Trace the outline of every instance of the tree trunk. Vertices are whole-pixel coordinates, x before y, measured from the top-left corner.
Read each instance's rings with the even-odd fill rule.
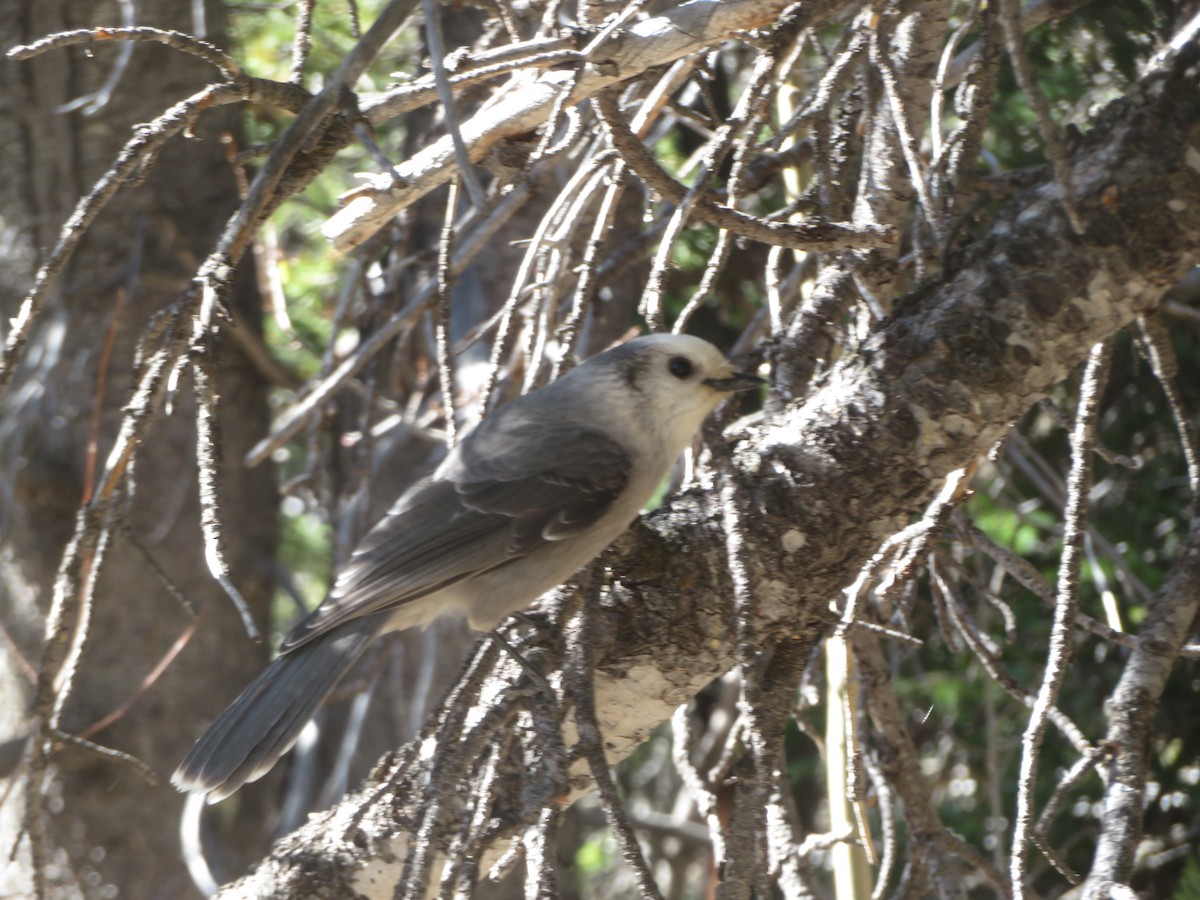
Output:
[[[165,781],[196,735],[178,725],[181,716],[215,715],[260,668],[268,648],[254,645],[207,569],[199,526],[194,411],[186,378],[174,399],[174,414],[154,424],[136,456],[136,496],[128,530],[115,536],[101,571],[87,641],[63,720],[64,729],[143,760],[161,779],[153,786],[129,765],[68,744],[57,749],[45,810],[53,856],[46,874],[50,886],[76,884],[89,896],[103,896],[110,883],[125,897],[193,895],[182,861],[179,834],[183,799]],[[0,618],[30,668],[38,665],[43,620],[60,560],[80,504],[103,469],[130,386],[133,349],[151,319],[175,300],[239,199],[219,136],[234,126],[234,113],[211,111],[193,139],[170,141],[145,185],[125,189],[104,211],[63,274],[32,334],[28,354],[3,402],[0,435]],[[137,123],[148,121],[215,78],[210,67],[161,45],[97,45],[91,57],[78,48],[54,50],[29,62],[4,61],[0,86],[0,214],[8,264],[0,268],[0,313],[7,324],[76,203],[109,166]],[[222,502],[226,551],[233,578],[264,628],[270,595],[276,502],[270,467],[246,471],[238,461],[267,422],[266,382],[237,347],[228,341],[219,354],[219,385],[224,405]],[[0,5],[0,44],[5,49],[65,29],[122,24],[119,5],[57,0],[8,0]],[[139,5],[136,24],[194,32],[219,45],[225,43],[223,7],[213,0],[205,4],[206,24],[193,21],[190,4],[150,0]],[[30,673],[5,646],[0,674],[0,738],[21,737],[29,726],[21,718],[32,692]],[[252,790],[234,814],[221,818],[220,827],[261,836],[269,806]],[[20,828],[24,786],[19,780],[2,807],[0,842],[6,857]],[[20,865],[7,867],[0,895],[26,895],[32,886],[28,836],[20,843]],[[232,300],[239,327],[254,335],[257,300],[249,278]],[[101,109],[61,108],[119,75],[115,90]],[[195,625],[179,656],[138,696],[151,672]],[[234,839],[246,858],[231,860],[218,878],[236,874],[260,847]],[[89,734],[89,727],[133,701],[113,725]],[[193,606],[197,619],[174,598],[168,582]]]

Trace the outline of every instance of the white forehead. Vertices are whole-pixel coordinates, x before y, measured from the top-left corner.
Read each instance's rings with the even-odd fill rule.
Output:
[[[656,334],[636,338],[626,345],[632,348],[636,346],[661,355],[683,355],[708,367],[716,366],[724,361],[724,355],[713,345],[707,341],[690,335],[668,334]]]

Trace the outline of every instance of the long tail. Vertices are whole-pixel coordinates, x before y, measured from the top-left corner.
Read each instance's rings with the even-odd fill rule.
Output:
[[[386,620],[386,614],[356,618],[276,658],[236,699],[203,734],[172,776],[172,784],[181,791],[208,793],[210,803],[228,796],[245,783],[259,779],[289,750],[324,699],[363,652]]]

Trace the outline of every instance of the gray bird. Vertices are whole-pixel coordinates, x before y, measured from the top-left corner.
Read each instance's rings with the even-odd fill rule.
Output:
[[[726,393],[758,387],[762,379],[735,371],[713,344],[691,336],[658,334],[635,339],[594,357],[551,384],[508,404],[465,435],[430,478],[411,487],[357,546],[326,600],[287,635],[279,655],[207,729],[176,771],[171,782],[180,790],[204,793],[212,803],[265,774],[293,744],[322,701],[378,634],[426,624],[443,615],[465,616],[472,628],[487,631],[564,581],[613,541],[637,516],[707,417]]]

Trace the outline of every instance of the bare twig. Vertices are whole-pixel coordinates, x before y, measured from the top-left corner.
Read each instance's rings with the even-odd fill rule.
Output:
[[[738,800],[731,825],[724,877],[717,893],[718,900],[749,900],[754,882],[753,876],[763,868],[759,861],[765,856],[765,845],[756,837],[766,831],[764,827],[773,761],[763,720],[765,709],[759,649],[754,623],[755,605],[752,584],[745,559],[746,547],[733,467],[725,454],[717,453],[717,462],[720,475],[722,520],[725,534],[726,556],[735,599],[737,636],[736,648],[742,692],[738,707],[744,736],[750,752],[740,770],[752,780],[738,785]]]
[[[590,635],[591,621],[597,604],[586,601],[578,614],[578,635],[576,641],[578,663],[574,674],[572,695],[575,702],[579,749],[587,761],[599,794],[606,819],[613,833],[623,858],[633,871],[641,897],[662,900],[662,895],[656,884],[638,844],[637,838],[611,776],[595,712],[593,641]]]
[[[150,786],[159,786],[161,783],[154,771],[145,763],[134,755],[108,747],[97,744],[77,735],[59,730],[55,728],[52,732],[54,739],[85,751],[108,761],[115,762],[125,765],[138,775]]]
[[[899,573],[899,578],[892,578],[889,588],[899,580],[909,577],[915,560],[923,555],[939,529],[943,527],[962,496],[967,482],[965,470],[959,470],[951,474],[921,520],[888,537],[873,556],[860,570],[854,582],[846,591],[846,601],[836,633],[843,637],[858,620],[857,614],[860,598],[880,567],[889,559],[898,555],[898,551],[903,551],[903,558],[893,563],[893,572]]]
[[[1178,367],[1170,337],[1160,319],[1153,316],[1143,316],[1138,318],[1138,325],[1141,347],[1163,391],[1176,427],[1186,466],[1188,483],[1192,496],[1194,510],[1200,515],[1200,462],[1198,458],[1195,433],[1188,416],[1176,382]]]
[[[31,44],[14,47],[7,52],[8,57],[16,61],[24,61],[53,49],[82,44],[94,45],[110,41],[151,42],[163,44],[203,60],[218,68],[224,78],[234,83],[243,77],[242,69],[234,59],[214,45],[184,33],[143,26],[130,27],[101,27],[63,32],[47,36]]]
[[[445,46],[440,15],[440,5],[434,0],[422,0],[426,35],[435,85],[441,105],[442,116],[448,133],[452,141],[459,176],[465,186],[471,202],[476,209],[482,209],[485,203],[485,195],[477,173],[472,164],[460,128],[454,100],[444,63]]]
[[[1072,634],[1078,601],[1077,591],[1082,558],[1082,546],[1088,513],[1094,433],[1099,416],[1100,396],[1106,380],[1111,351],[1106,343],[1098,343],[1092,349],[1080,389],[1079,408],[1072,436],[1072,459],[1064,521],[1063,551],[1059,567],[1057,595],[1048,660],[1030,719],[1022,739],[1022,751],[1010,867],[1010,875],[1014,898],[1025,897],[1025,847],[1033,827],[1033,796],[1038,766],[1038,758],[1049,710],[1055,704],[1072,651]]]
[[[686,789],[690,794],[701,816],[707,824],[715,864],[719,869],[726,857],[725,837],[720,816],[716,813],[718,809],[717,796],[692,759],[692,753],[697,737],[688,705],[681,705],[672,717],[672,759]]]
[[[1117,749],[1108,770],[1099,837],[1083,893],[1086,900],[1099,900],[1107,895],[1112,884],[1126,884],[1131,880],[1143,829],[1146,789],[1154,759],[1151,737],[1163,691],[1180,649],[1200,609],[1200,516],[1192,517],[1187,545],[1162,589],[1150,601],[1138,635],[1137,647],[1130,655],[1110,701],[1109,724],[1103,745]]]
[[[311,46],[311,32],[313,21],[313,8],[316,0],[298,0],[296,5],[295,26],[295,36],[293,41],[290,80],[298,84],[302,83],[304,69]]]
[[[872,785],[880,814],[880,828],[883,846],[879,858],[879,866],[871,896],[872,900],[881,900],[887,889],[895,867],[897,857],[896,808],[894,793],[872,753],[863,754],[863,765]]]
[[[192,367],[197,403],[196,426],[196,446],[202,531],[205,547],[205,560],[210,573],[226,593],[240,616],[248,636],[255,642],[262,640],[248,605],[230,577],[224,553],[219,498],[220,447],[218,401],[210,337],[212,308],[216,303],[215,290],[205,288],[206,296],[196,321],[197,333],[193,350]]]
[[[1019,84],[1035,114],[1043,141],[1061,191],[1062,204],[1074,233],[1081,236],[1086,228],[1076,206],[1075,191],[1066,146],[1029,60],[1023,49],[1020,0],[1000,0],[1000,24],[1003,31],[1006,48]],[[1017,884],[1015,890],[1020,891],[1021,887]]]
[[[771,245],[779,245],[803,250],[864,248],[885,245],[894,241],[894,230],[889,227],[872,225],[861,228],[847,224],[822,221],[791,223],[770,222],[720,205],[710,199],[697,197],[692,210],[697,218],[740,235]],[[689,191],[668,174],[634,134],[620,111],[616,93],[603,90],[596,99],[597,106],[613,143],[630,169],[653,190],[675,205],[683,205]]]
[[[1058,871],[1073,885],[1080,883],[1081,879],[1066,863],[1049,843],[1047,832],[1054,818],[1069,795],[1086,776],[1111,757],[1113,748],[1109,746],[1099,746],[1082,755],[1060,779],[1053,793],[1040,814],[1032,833],[1032,839],[1038,848]]]
[[[457,426],[453,364],[449,347],[449,334],[451,319],[451,275],[452,243],[458,195],[456,180],[450,184],[447,194],[445,213],[438,250],[436,304],[436,324],[435,333],[437,364],[443,404],[445,411],[445,424],[448,446],[453,447],[457,439]]]

